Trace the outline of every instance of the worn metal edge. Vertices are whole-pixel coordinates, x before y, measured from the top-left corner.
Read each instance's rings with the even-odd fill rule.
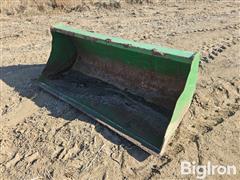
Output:
[[[153,148],[151,149],[143,145],[142,144],[141,142],[125,134],[113,127],[102,121],[101,119],[97,118],[93,115],[85,110],[86,109],[91,109],[87,107],[81,108],[77,105],[79,103],[74,103],[73,101],[75,100],[69,100],[63,97],[65,96],[62,93],[61,95],[55,91],[48,85],[43,82],[43,79],[45,78],[39,78],[39,84],[38,82],[39,87],[40,87],[49,93],[53,95],[63,101],[69,104],[75,108],[79,110],[95,120],[103,125],[107,127],[118,134],[124,138],[128,140],[142,149],[150,154],[155,155],[159,155],[161,147],[159,148],[158,148],[151,144],[147,142],[147,141],[140,137],[137,137],[140,139],[145,143],[152,147]],[[102,115],[101,115],[104,119],[109,119]],[[83,107],[84,106],[81,102],[81,106]],[[96,112],[98,115],[100,115],[100,113]],[[119,126],[122,130],[123,128]],[[92,109],[89,111],[93,111]],[[152,150],[153,149],[156,149],[154,150],[156,151]]]

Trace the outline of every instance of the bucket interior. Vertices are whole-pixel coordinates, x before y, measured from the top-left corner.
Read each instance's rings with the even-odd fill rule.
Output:
[[[53,36],[53,49],[47,65],[43,72],[42,85],[46,90],[64,100],[120,134],[139,145],[145,147],[158,154],[161,148],[166,130],[170,122],[173,111],[177,100],[183,90],[191,65],[159,56],[137,50],[130,47],[121,47],[115,46],[108,42],[104,43],[91,39],[79,38],[57,32],[52,32]]]

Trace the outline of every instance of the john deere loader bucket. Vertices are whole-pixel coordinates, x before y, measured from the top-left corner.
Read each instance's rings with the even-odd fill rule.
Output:
[[[52,44],[52,51],[48,62],[39,79],[42,88],[78,109],[84,112],[96,120],[142,148],[151,153],[159,153],[164,151],[164,147],[182,119],[190,104],[196,85],[200,55],[195,53],[135,42],[71,28],[63,25],[55,25],[51,30],[53,39]]]

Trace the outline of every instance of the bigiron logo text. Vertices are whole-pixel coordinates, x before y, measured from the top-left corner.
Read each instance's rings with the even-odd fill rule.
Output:
[[[191,162],[187,161],[181,161],[181,175],[194,175],[199,179],[203,179],[207,177],[207,176],[222,175],[236,175],[237,171],[235,166],[233,165],[213,165],[209,160],[206,165],[197,165],[195,161]]]

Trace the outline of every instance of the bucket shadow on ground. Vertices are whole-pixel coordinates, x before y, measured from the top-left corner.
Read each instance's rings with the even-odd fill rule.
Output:
[[[31,98],[36,94],[40,95],[43,94],[51,95],[39,88],[37,83],[37,79],[41,73],[44,67],[43,63],[38,65],[16,65],[10,66],[0,67],[0,79],[4,81],[8,85],[13,88],[22,96],[32,100],[37,105],[42,108],[44,107],[51,113],[50,115],[57,118],[61,117],[67,121],[71,121],[75,119],[75,116],[71,117],[65,115],[65,113],[60,113],[57,107],[47,101],[44,101],[41,97]],[[131,143],[117,134],[110,130],[106,127],[98,123],[94,120],[86,115],[81,113],[79,113],[80,120],[94,125],[97,132],[101,133],[106,139],[117,145],[121,145],[125,149],[126,149],[128,153],[138,161],[143,161],[151,155]]]

